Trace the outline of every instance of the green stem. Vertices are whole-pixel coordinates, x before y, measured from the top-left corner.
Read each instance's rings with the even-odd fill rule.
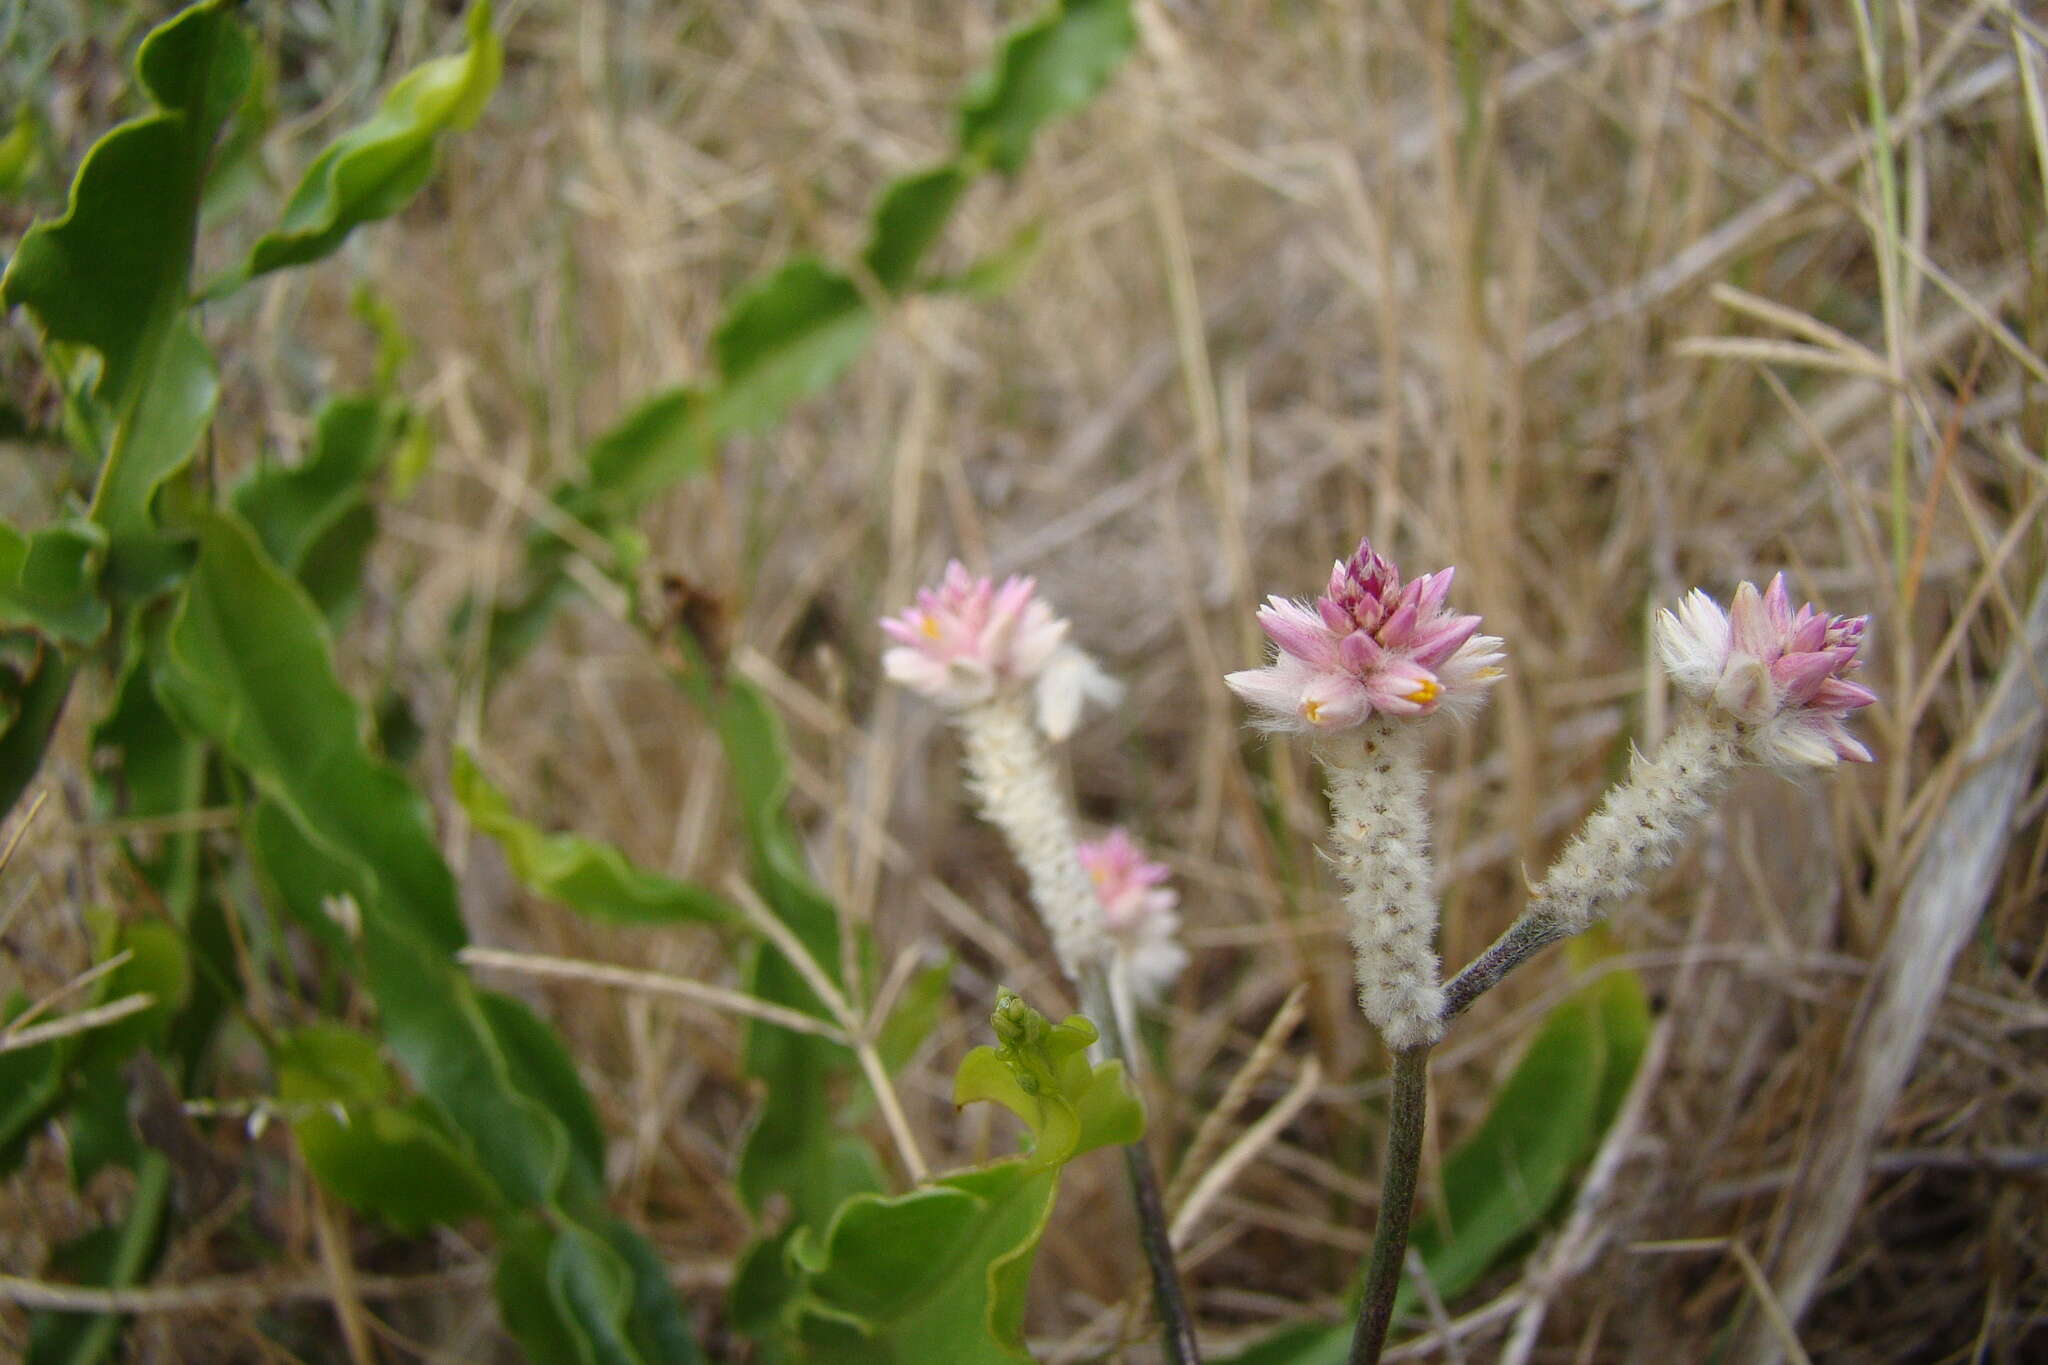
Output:
[[[1383,1173],[1381,1202],[1359,1315],[1349,1357],[1350,1365],[1378,1365],[1391,1324],[1394,1303],[1402,1276],[1417,1185],[1426,1109],[1428,1046],[1399,1050],[1395,1055],[1388,1149]]]
[[[1126,1168],[1139,1221],[1141,1240],[1153,1279],[1155,1302],[1163,1330],[1167,1358],[1171,1365],[1200,1365],[1201,1359],[1190,1312],[1186,1303],[1172,1247],[1167,1217],[1157,1175],[1149,1151],[1141,1140],[1124,1148]],[[1109,1056],[1123,1063],[1127,1072],[1134,1070],[1126,1041],[1131,1035],[1128,1021],[1117,1008],[1105,972],[1099,967],[1086,971],[1080,984],[1085,1013],[1100,1021],[1101,1044]]]

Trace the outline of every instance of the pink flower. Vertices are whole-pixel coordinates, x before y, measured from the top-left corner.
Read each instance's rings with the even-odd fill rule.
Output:
[[[1011,576],[998,589],[990,578],[972,576],[957,560],[950,562],[939,587],[918,591],[916,604],[898,616],[881,620],[881,628],[898,646],[885,652],[882,667],[889,678],[950,707],[964,707],[992,700],[998,693],[1032,684],[1061,650],[1070,625],[1035,595],[1035,581],[1029,577]]]
[[[1179,925],[1177,892],[1164,885],[1171,873],[1165,865],[1149,860],[1127,832],[1117,827],[1101,840],[1079,844],[1077,852],[1093,882],[1102,908],[1104,925],[1138,999],[1151,1004],[1182,969],[1189,956],[1174,938]]]
[[[1262,714],[1261,725],[1278,730],[1336,730],[1359,724],[1371,715],[1415,716],[1474,702],[1501,674],[1500,638],[1478,634],[1479,616],[1449,613],[1443,606],[1455,571],[1449,568],[1402,583],[1396,567],[1362,539],[1351,559],[1334,565],[1327,592],[1311,606],[1275,596],[1257,614],[1276,651],[1269,667],[1228,674],[1225,682]]]
[[[1680,690],[1731,715],[1749,729],[1748,745],[1758,760],[1774,764],[1831,766],[1841,759],[1871,761],[1870,751],[1846,731],[1847,715],[1877,700],[1873,692],[1848,677],[1861,666],[1860,651],[1869,618],[1828,615],[1809,603],[1793,612],[1781,572],[1761,594],[1752,582],[1740,583],[1728,613],[1698,588],[1687,595],[1676,612],[1661,611],[1657,623],[1659,646],[1667,670]]]

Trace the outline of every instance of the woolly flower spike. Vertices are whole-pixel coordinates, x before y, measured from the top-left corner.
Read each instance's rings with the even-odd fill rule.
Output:
[[[972,707],[1028,687],[1035,687],[1039,726],[1051,739],[1062,740],[1073,732],[1084,700],[1112,703],[1121,693],[1120,685],[1103,673],[1085,653],[1065,642],[1070,624],[1035,595],[1035,579],[1013,575],[998,588],[990,578],[972,576],[958,560],[950,562],[938,588],[918,591],[916,604],[898,616],[881,619],[881,628],[898,645],[884,653],[883,666],[887,677],[954,710]]]
[[[1179,926],[1178,893],[1164,885],[1170,874],[1168,867],[1147,859],[1138,844],[1120,827],[1101,840],[1082,843],[1076,852],[1093,882],[1101,905],[1103,922],[1115,954],[1137,998],[1147,1004],[1155,1002],[1188,961],[1188,954],[1173,938]]]
[[[1225,682],[1261,714],[1260,724],[1273,730],[1334,731],[1356,726],[1374,714],[1405,718],[1473,704],[1501,674],[1500,638],[1477,634],[1480,617],[1450,613],[1443,606],[1455,572],[1449,568],[1402,583],[1396,567],[1363,539],[1350,559],[1334,565],[1327,591],[1312,606],[1275,596],[1257,614],[1276,651],[1268,667],[1229,674]]]
[[[1843,723],[1852,712],[1876,701],[1875,693],[1848,678],[1860,665],[1860,649],[1869,618],[1828,615],[1809,603],[1793,612],[1781,572],[1761,594],[1750,581],[1739,585],[1728,613],[1697,588],[1673,611],[1660,612],[1657,624],[1658,643],[1667,670],[1681,691],[1733,717],[1743,725],[1748,749],[1760,762],[1780,766],[1832,766],[1841,759],[1870,762],[1871,752],[1850,734]]]

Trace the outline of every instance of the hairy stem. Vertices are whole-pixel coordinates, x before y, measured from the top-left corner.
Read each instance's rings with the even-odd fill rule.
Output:
[[[1395,1052],[1389,1142],[1383,1174],[1381,1201],[1359,1314],[1349,1357],[1350,1365],[1378,1365],[1391,1327],[1393,1308],[1404,1267],[1418,1177],[1425,1122],[1429,1047],[1424,1045]]]
[[[1124,1148],[1126,1169],[1139,1222],[1141,1240],[1153,1280],[1155,1304],[1162,1326],[1167,1359],[1175,1365],[1199,1365],[1201,1357],[1174,1256],[1166,1212],[1154,1164],[1142,1139]],[[1101,1042],[1108,1055],[1122,1062],[1127,1073],[1135,1074],[1129,1043],[1134,1033],[1101,966],[1085,970],[1080,983],[1085,1013],[1101,1022]]]

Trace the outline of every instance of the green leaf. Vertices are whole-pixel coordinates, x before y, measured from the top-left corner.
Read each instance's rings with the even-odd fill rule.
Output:
[[[863,350],[877,322],[852,279],[812,257],[798,257],[750,287],[735,299],[712,341],[723,383],[713,399],[712,427],[720,435],[761,429],[778,420],[792,403],[830,385]]]
[[[146,36],[137,56],[138,77],[161,111],[123,123],[91,147],[72,182],[68,211],[60,220],[34,225],[20,243],[0,285],[0,302],[31,308],[50,340],[91,346],[103,359],[96,395],[120,419],[126,417],[155,362],[155,355],[185,304],[201,191],[213,142],[249,82],[254,57],[248,38],[232,15],[230,0],[209,0],[184,11]]]
[[[318,259],[334,251],[357,225],[396,214],[433,175],[440,135],[473,126],[499,81],[503,63],[503,44],[491,28],[490,0],[476,0],[465,19],[469,46],[459,54],[427,61],[399,81],[386,95],[376,115],[331,143],[309,166],[288,204],[279,227],[256,243],[243,270],[245,278]]]
[[[0,628],[25,627],[39,631],[50,639],[71,644],[91,644],[104,633],[110,620],[109,609],[98,593],[98,581],[106,550],[106,532],[91,522],[76,519],[56,522],[26,536],[0,521]]]
[[[304,832],[284,807],[270,800],[258,800],[250,809],[243,825],[243,839],[275,903],[340,959],[351,960],[355,949],[345,928],[328,909],[329,902],[345,896],[353,900],[359,913],[365,904],[374,902],[374,885],[366,869],[320,845]]]
[[[1218,1365],[1345,1365],[1354,1329],[1351,1323],[1333,1324],[1295,1324],[1280,1329],[1270,1336],[1221,1361]]]
[[[709,465],[715,447],[707,401],[701,390],[681,387],[659,391],[638,403],[626,416],[592,443],[587,456],[588,490],[599,499],[623,512],[635,511],[643,501],[672,484],[699,473]]]
[[[972,262],[957,274],[927,277],[917,287],[925,293],[953,293],[979,298],[992,298],[1007,292],[1017,284],[1035,256],[1042,239],[1041,225],[1033,223],[1020,230],[1003,246]]]
[[[666,1281],[666,1271],[636,1234],[614,1219],[548,1225],[532,1219],[513,1220],[502,1238],[496,1288],[501,1314],[532,1360],[565,1365],[699,1365],[701,1358]]]
[[[632,1277],[633,1293],[628,1320],[631,1336],[649,1365],[701,1365],[702,1357],[671,1282],[667,1266],[642,1237],[626,1224],[614,1219],[599,1223],[596,1230],[627,1266]]]
[[[537,894],[561,902],[593,918],[626,924],[739,923],[743,917],[727,901],[706,889],[635,867],[617,847],[571,834],[548,835],[516,817],[504,795],[491,785],[469,753],[456,751],[452,768],[452,790],[476,827],[499,843],[515,878]]]
[[[1443,1212],[1418,1220],[1412,1239],[1439,1294],[1450,1302],[1478,1281],[1500,1256],[1534,1231],[1557,1204],[1597,1145],[1633,1078],[1647,1028],[1647,1003],[1639,979],[1618,971],[1580,989],[1551,1013],[1498,1093],[1479,1127],[1446,1157],[1441,1176]],[[1410,1308],[1411,1291],[1405,1282],[1397,1313]]]
[[[266,466],[249,476],[234,490],[233,505],[256,533],[273,561],[286,571],[299,576],[317,543],[346,515],[366,503],[368,487],[396,433],[384,404],[375,396],[357,395],[330,400],[318,415],[313,443],[304,460],[295,467]]]
[[[464,941],[452,878],[435,842],[423,802],[401,775],[373,757],[364,743],[360,710],[336,678],[323,625],[314,605],[262,550],[245,524],[224,515],[199,518],[200,555],[171,628],[166,668],[158,683],[163,701],[181,722],[215,742],[249,773],[261,793],[284,809],[308,838],[357,865],[376,892],[361,909],[396,916],[425,941],[450,952]]]
[[[168,322],[165,340],[144,383],[132,415],[116,431],[95,494],[91,515],[119,541],[144,537],[155,524],[151,509],[158,489],[189,462],[211,422],[220,387],[213,357],[187,315]],[[127,569],[119,577],[146,585],[154,575]]]
[[[42,759],[68,699],[74,669],[53,644],[30,632],[0,632],[0,819],[9,813],[40,769]]]
[[[397,1084],[374,1038],[339,1025],[320,1024],[281,1037],[272,1057],[280,1100],[291,1106],[326,1106],[298,1114],[290,1126],[308,1167],[321,1183],[353,1207],[378,1217],[403,1233],[417,1233],[436,1223],[451,1223],[493,1210],[499,1202],[487,1177],[422,1106],[391,1104]]]
[[[1007,36],[993,65],[970,88],[962,102],[959,138],[963,152],[1008,173],[1018,171],[1027,156],[1034,133],[1045,123],[1088,102],[1132,47],[1136,35],[1128,0],[1065,0]]]
[[[29,1138],[59,1096],[68,1052],[60,1038],[0,1054],[0,1176],[12,1174],[19,1164]],[[28,1005],[27,997],[17,990],[8,1001],[0,1017],[11,1023]]]
[[[906,1065],[936,1030],[951,987],[954,963],[949,955],[943,960],[919,970],[904,988],[876,1039],[876,1050],[886,1069],[893,1072]]]
[[[379,914],[365,913],[364,954],[388,1045],[419,1086],[467,1139],[479,1162],[511,1203],[528,1207],[553,1203],[569,1157],[569,1140],[562,1124],[519,1088],[513,1077],[513,1066],[466,976],[436,950],[417,941]]]
[[[927,1187],[893,1198],[865,1194],[846,1201],[821,1237],[804,1230],[793,1237],[788,1258],[804,1279],[794,1311],[811,1358],[824,1362],[1002,1362],[1028,1359],[1021,1338],[1030,1268],[1057,1195],[1061,1167],[1075,1156],[1104,1144],[1135,1141],[1143,1134],[1143,1112],[1117,1061],[1091,1065],[1085,1054],[1097,1031],[1079,1015],[1055,1025],[1005,990],[993,1015],[999,1046],[971,1051],[956,1076],[955,1103],[986,1099],[1008,1106],[1029,1124],[1038,1141],[1031,1153],[943,1177]]]
[[[153,1151],[144,1153],[137,1164],[137,1179],[127,1215],[119,1225],[81,1239],[86,1253],[65,1266],[77,1281],[101,1288],[127,1288],[138,1283],[156,1259],[169,1200],[172,1170],[166,1157]],[[33,1316],[25,1365],[91,1365],[106,1358],[116,1343],[124,1317],[104,1314],[83,1315],[48,1312]]]
[[[498,1054],[504,1058],[512,1088],[547,1112],[566,1134],[568,1163],[562,1198],[573,1205],[596,1206],[603,1196],[605,1139],[597,1113],[559,1036],[520,1001],[499,993],[476,989],[475,998]]]
[[[903,292],[912,282],[922,259],[939,236],[971,178],[968,168],[955,161],[951,161],[890,183],[875,208],[871,238],[862,260],[885,290],[893,294]]]
[[[14,120],[6,136],[0,139],[0,195],[12,195],[19,191],[33,169],[38,158],[39,119],[32,103],[25,101],[18,106]]]
[[[579,1353],[599,1365],[640,1365],[642,1358],[630,1338],[627,1319],[633,1296],[631,1271],[611,1248],[589,1231],[572,1225],[560,1230],[548,1254],[547,1279],[549,1292],[564,1320],[582,1337]]]
[[[125,662],[113,708],[92,732],[92,773],[96,811],[103,818],[132,820],[179,816],[204,805],[208,760],[207,746],[175,723],[158,700],[154,684],[163,659],[165,612],[134,613],[127,635]],[[188,924],[200,891],[200,834],[190,831],[161,834],[151,843],[140,836],[123,840],[130,857],[150,882],[175,923]]]
[[[192,968],[184,937],[170,924],[152,920],[125,924],[115,936],[106,957],[125,952],[131,956],[99,981],[94,1002],[100,1005],[142,993],[153,998],[152,1006],[83,1035],[79,1051],[79,1067],[118,1063],[138,1047],[160,1043],[171,1018],[184,1005],[192,989]]]

